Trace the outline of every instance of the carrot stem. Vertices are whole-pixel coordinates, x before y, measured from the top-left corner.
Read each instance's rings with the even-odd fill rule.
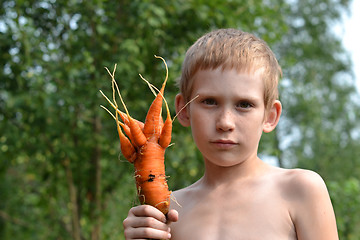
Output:
[[[117,84],[115,80],[114,74],[110,73],[109,69],[105,67],[105,68],[110,76],[111,76],[112,80],[112,88],[114,89],[114,86],[113,85],[115,85],[116,89],[122,104],[129,118],[130,116],[125,103],[124,102],[120,92]],[[117,109],[117,103],[116,105],[115,99],[114,100],[114,104],[115,103]],[[116,95],[115,94],[115,93],[113,90],[113,95]],[[114,69],[115,70],[116,68],[116,63]],[[114,98],[116,97],[113,96],[113,98]]]

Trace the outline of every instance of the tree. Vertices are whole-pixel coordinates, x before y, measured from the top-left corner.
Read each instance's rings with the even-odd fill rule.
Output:
[[[113,119],[98,106],[106,103],[97,90],[111,93],[110,79],[103,67],[113,68],[114,64],[118,64],[116,76],[124,98],[133,116],[143,120],[153,96],[139,77],[138,72],[157,86],[163,81],[164,69],[162,62],[154,58],[154,54],[163,56],[170,66],[170,81],[167,87],[166,97],[171,107],[177,90],[173,80],[179,76],[184,54],[189,45],[202,34],[212,29],[222,27],[235,27],[252,32],[266,40],[276,52],[284,69],[284,79],[281,85],[281,95],[285,108],[284,127],[273,134],[266,135],[261,146],[263,154],[274,155],[285,164],[297,165],[320,171],[327,178],[336,182],[345,178],[338,165],[330,163],[333,157],[342,156],[345,174],[358,163],[358,150],[359,127],[355,121],[358,108],[352,101],[355,95],[353,83],[342,84],[339,77],[347,76],[349,69],[347,60],[338,40],[328,32],[330,19],[337,19],[342,8],[347,8],[349,1],[311,1],[309,7],[302,1],[295,1],[291,4],[272,0],[264,1],[225,1],[213,0],[204,2],[199,0],[185,1],[160,1],[124,0],[119,2],[98,0],[86,2],[42,0],[2,0],[0,11],[0,133],[0,238],[5,239],[117,239],[122,236],[121,222],[128,210],[136,202],[136,191],[132,176],[132,168],[119,153],[119,145]],[[167,172],[170,176],[169,185],[174,190],[185,186],[196,180],[202,174],[202,160],[192,141],[189,131],[175,124],[173,140],[176,144],[167,151]],[[285,144],[289,137],[295,136],[299,140]],[[308,103],[323,103],[316,109]],[[341,155],[336,150],[341,146]],[[294,162],[287,161],[290,155]]]
[[[283,137],[293,136],[291,145],[287,148],[283,147],[283,159],[294,159],[295,165],[315,170],[323,175],[327,179],[339,180],[351,174],[359,162],[359,133],[359,124],[356,120],[359,116],[358,96],[351,73],[351,63],[348,56],[342,47],[341,42],[333,32],[332,26],[339,17],[342,11],[332,7],[335,1],[309,2],[299,1],[297,5],[293,5],[289,21],[289,31],[284,36],[278,48],[281,56],[285,78],[282,83],[282,99],[285,110],[284,119],[284,127],[279,129]],[[342,159],[349,159],[343,163]]]

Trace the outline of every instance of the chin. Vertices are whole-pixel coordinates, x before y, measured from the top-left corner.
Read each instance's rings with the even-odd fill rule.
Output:
[[[224,167],[224,168],[236,166],[243,163],[245,161],[239,161],[239,159],[235,160],[213,160],[209,159],[207,160],[210,164],[220,167]]]

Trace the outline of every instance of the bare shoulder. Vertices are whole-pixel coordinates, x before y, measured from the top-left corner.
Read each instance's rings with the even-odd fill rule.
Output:
[[[338,239],[335,216],[327,188],[325,183],[321,176],[317,173],[309,170],[297,169],[292,169],[290,170],[283,170],[282,173],[283,177],[281,190],[283,197],[288,203],[289,213],[294,224],[298,235],[298,239]]]
[[[287,169],[289,170],[284,170],[283,174],[284,180],[285,190],[287,190],[290,195],[294,195],[294,197],[306,197],[313,193],[314,194],[319,191],[323,192],[323,191],[327,192],[325,183],[321,176],[317,173],[313,171],[301,169]]]
[[[280,190],[282,195],[289,203],[292,210],[293,215],[295,216],[297,212],[302,211],[299,209],[305,208],[309,209],[310,207],[314,208],[324,203],[330,202],[329,196],[325,182],[319,174],[313,171],[301,169],[283,169],[279,174],[280,180],[278,181]]]
[[[320,191],[318,190],[326,191],[326,186],[324,181],[321,176],[317,173],[313,171],[302,169],[286,169],[275,167],[271,167],[267,174],[266,174],[264,179],[266,182],[270,182],[274,183],[273,187],[277,188],[283,195],[285,197],[295,197],[293,198],[306,197],[310,193]]]

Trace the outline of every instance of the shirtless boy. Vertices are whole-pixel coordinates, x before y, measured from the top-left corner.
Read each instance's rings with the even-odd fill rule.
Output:
[[[278,80],[281,70],[274,55],[265,42],[248,33],[233,29],[220,29],[204,35],[187,51],[179,84],[181,93],[176,96],[176,107],[177,113],[189,101],[198,96],[179,113],[178,120],[185,127],[191,126],[193,138],[204,159],[205,171],[203,177],[190,186],[172,193],[181,206],[171,202],[171,209],[166,218],[161,212],[150,206],[145,205],[133,207],[123,223],[126,239],[134,239],[213,240],[328,240],[338,239],[335,217],[329,196],[324,182],[320,176],[312,171],[297,169],[283,169],[271,166],[265,163],[257,156],[258,146],[262,133],[271,132],[277,125],[281,114],[282,106],[278,99]]]

